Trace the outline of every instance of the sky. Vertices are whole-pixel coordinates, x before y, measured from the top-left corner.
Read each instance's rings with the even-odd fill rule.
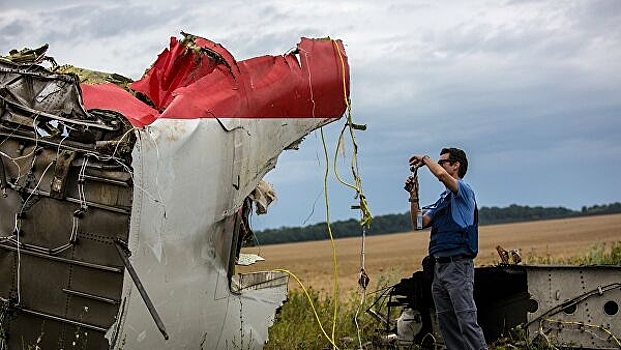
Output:
[[[495,0],[447,1],[389,0],[224,1],[98,0],[18,1],[0,0],[0,56],[11,50],[50,44],[48,52],[58,63],[117,73],[138,80],[169,42],[170,37],[181,37],[182,30],[222,44],[237,60],[288,53],[304,37],[329,37],[343,40],[351,69],[351,104],[353,121],[367,126],[366,131],[356,131],[358,173],[372,216],[401,213],[410,209],[403,183],[409,173],[408,160],[412,154],[428,154],[436,161],[442,147],[459,147],[468,153],[469,169],[464,179],[474,187],[479,207],[518,205],[564,207],[579,211],[582,207],[621,201],[621,8],[621,0],[551,1],[509,1]],[[354,191],[334,179],[333,160],[337,138],[344,123],[343,119],[323,128],[329,155],[327,193],[324,186],[325,160],[320,132],[309,134],[298,151],[285,151],[266,180],[273,185],[279,197],[265,215],[251,217],[254,230],[360,218]],[[421,202],[433,203],[444,187],[425,169],[419,171]],[[343,180],[351,181],[352,142],[348,141],[338,150],[337,169]]]

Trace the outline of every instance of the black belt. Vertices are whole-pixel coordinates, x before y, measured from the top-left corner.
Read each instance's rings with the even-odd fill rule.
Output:
[[[472,257],[468,256],[456,256],[452,257],[435,257],[436,264],[437,263],[446,263],[458,261],[468,260],[473,259]]]

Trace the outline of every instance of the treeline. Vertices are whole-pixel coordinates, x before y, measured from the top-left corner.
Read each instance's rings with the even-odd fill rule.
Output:
[[[618,202],[606,205],[583,206],[579,212],[561,207],[544,207],[538,206],[534,207],[513,205],[501,208],[497,207],[480,207],[479,212],[479,224],[483,225],[565,218],[582,216],[621,213],[621,203]],[[325,222],[301,227],[283,227],[276,229],[271,229],[255,232],[257,242],[262,245],[328,239],[327,227]],[[405,232],[412,231],[409,211],[401,214],[391,214],[374,217],[371,226],[365,233],[371,235]],[[350,219],[331,223],[331,230],[334,238],[354,237],[361,236],[362,230],[358,220]]]

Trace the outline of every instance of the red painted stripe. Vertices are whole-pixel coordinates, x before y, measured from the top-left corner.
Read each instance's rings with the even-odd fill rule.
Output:
[[[349,97],[349,66],[341,40],[303,38],[297,46],[299,52],[280,56],[264,56],[236,62],[230,53],[220,45],[203,38],[195,38],[193,49],[175,38],[171,38],[170,47],[162,52],[152,67],[142,79],[131,84],[129,88],[148,97],[155,104],[152,108],[121,88],[112,84],[82,85],[84,103],[87,109],[104,109],[116,111],[123,114],[136,126],[148,125],[158,118],[194,119],[215,117],[226,118],[319,118],[342,116],[346,109],[344,90]]]

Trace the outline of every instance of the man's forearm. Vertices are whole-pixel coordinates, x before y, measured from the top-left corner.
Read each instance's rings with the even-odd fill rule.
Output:
[[[457,181],[452,176],[448,174],[444,168],[428,156],[426,155],[420,159],[422,165],[426,166],[433,175],[447,187],[454,192],[458,191],[457,190]]]
[[[415,230],[417,230],[416,222],[417,218],[417,212],[420,210],[418,201],[414,201],[416,202],[411,202],[410,215],[412,227]]]

